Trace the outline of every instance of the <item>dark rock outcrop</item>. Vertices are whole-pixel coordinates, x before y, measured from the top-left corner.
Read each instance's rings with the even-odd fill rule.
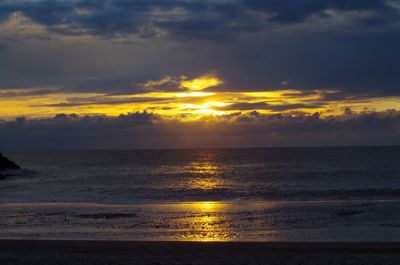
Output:
[[[1,170],[12,169],[20,169],[20,167],[14,162],[5,157],[0,153],[0,172]]]

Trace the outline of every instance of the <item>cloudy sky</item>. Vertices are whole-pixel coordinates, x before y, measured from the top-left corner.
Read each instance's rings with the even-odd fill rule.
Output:
[[[0,149],[51,149],[215,147],[400,144],[400,0],[68,0],[0,0]]]

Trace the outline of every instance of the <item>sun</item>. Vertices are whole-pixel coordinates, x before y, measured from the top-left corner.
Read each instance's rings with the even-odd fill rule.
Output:
[[[180,111],[183,112],[193,114],[196,116],[215,115],[220,115],[227,114],[223,111],[218,109],[218,108],[226,106],[230,104],[230,103],[219,102],[215,101],[209,101],[211,102],[207,102],[196,104],[181,104],[180,107]]]

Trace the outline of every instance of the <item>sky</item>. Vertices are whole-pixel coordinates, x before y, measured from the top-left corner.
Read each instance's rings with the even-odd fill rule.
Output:
[[[238,147],[371,145],[400,145],[400,0],[119,0],[0,0],[0,149],[11,150],[40,149],[88,149]]]

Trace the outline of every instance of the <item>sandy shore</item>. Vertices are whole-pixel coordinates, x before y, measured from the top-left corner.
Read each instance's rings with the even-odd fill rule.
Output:
[[[224,241],[300,242],[398,242],[400,237],[400,201],[327,201],[323,202],[315,201],[308,202],[296,201],[271,202],[265,201],[242,201],[240,202],[200,202],[135,204],[131,205],[84,203],[22,203],[0,204],[0,239],[61,240],[109,240],[146,241]]]
[[[204,243],[182,242],[137,242],[115,241],[40,241],[18,240],[0,240],[0,264],[14,265],[45,264],[53,265],[60,264],[72,264],[76,265],[85,264],[225,264],[331,264],[369,264],[400,264],[400,243],[272,243]]]

